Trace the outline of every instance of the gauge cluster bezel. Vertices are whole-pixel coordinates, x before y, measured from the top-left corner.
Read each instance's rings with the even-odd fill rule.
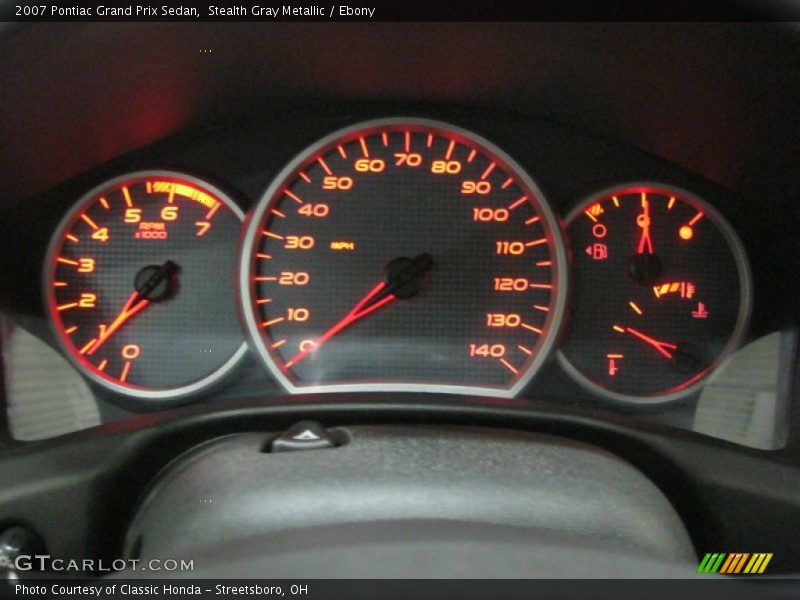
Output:
[[[86,190],[121,173],[154,168],[191,173],[205,181],[210,181],[250,211],[294,155],[325,137],[355,124],[386,119],[386,115],[413,115],[408,119],[429,120],[474,132],[515,158],[522,171],[531,174],[544,192],[555,215],[567,215],[581,200],[601,190],[632,181],[656,181],[671,187],[685,189],[718,209],[739,235],[754,268],[755,289],[751,327],[746,331],[743,342],[775,329],[770,304],[758,301],[758,277],[765,259],[760,248],[752,261],[758,230],[752,226],[753,207],[718,186],[660,158],[545,121],[537,121],[506,113],[431,105],[409,108],[397,103],[352,104],[344,103],[320,109],[302,106],[253,114],[229,115],[211,123],[189,128],[182,134],[117,159],[65,183],[33,200],[42,204],[36,209],[43,217],[43,231],[53,232],[57,225],[49,214],[63,215]],[[587,393],[562,370],[553,351],[534,377],[517,391],[517,397],[546,397],[557,406],[608,404],[608,397]],[[257,360],[251,348],[238,377],[226,378],[226,384],[208,392],[179,399],[179,404],[237,397],[268,398],[280,395],[283,387]],[[620,411],[666,410],[688,415],[697,391],[655,405],[611,402]],[[159,402],[144,402],[95,387],[100,400],[128,411],[148,411],[163,407]],[[27,271],[33,274],[41,260],[34,249]],[[44,331],[44,340],[56,344]],[[28,312],[35,301],[28,300]]]

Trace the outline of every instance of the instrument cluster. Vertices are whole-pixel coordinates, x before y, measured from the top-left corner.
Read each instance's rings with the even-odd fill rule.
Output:
[[[439,392],[511,398],[534,385],[544,365],[557,364],[563,375],[595,397],[630,405],[659,404],[687,397],[702,387],[745,340],[752,307],[753,285],[747,254],[734,228],[711,202],[667,179],[651,180],[648,173],[608,182],[582,196],[551,204],[532,159],[503,148],[494,140],[452,123],[422,118],[378,118],[346,126],[321,137],[284,164],[258,196],[251,198],[190,171],[163,169],[120,172],[72,200],[51,238],[44,261],[43,297],[54,340],[62,352],[91,383],[115,396],[150,408],[198,399],[231,382],[244,361],[255,360],[288,393],[371,391]]]

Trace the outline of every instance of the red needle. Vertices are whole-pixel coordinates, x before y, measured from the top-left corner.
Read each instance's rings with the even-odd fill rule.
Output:
[[[642,213],[637,216],[636,223],[642,230],[642,231],[637,251],[640,254],[644,253],[645,247],[646,247],[649,254],[653,254],[653,247],[650,235],[650,229],[651,221],[649,211],[649,201],[644,198],[642,200]]]
[[[140,294],[136,290],[129,298],[119,314],[109,326],[103,331],[101,327],[101,334],[95,343],[87,353],[89,355],[94,354],[104,342],[110,338],[120,327],[132,317],[150,304],[149,300],[145,298],[136,301]]]
[[[630,327],[626,327],[625,331],[637,337],[653,347],[668,359],[672,359],[672,354],[665,349],[668,348],[673,350],[678,349],[676,345],[656,340]]]
[[[397,298],[392,294],[387,295],[367,308],[362,308],[382,290],[386,287],[386,283],[382,282],[376,286],[353,307],[343,318],[324,333],[304,350],[301,351],[283,365],[283,370],[287,370],[302,360],[309,354],[313,352],[322,344],[353,323]]]

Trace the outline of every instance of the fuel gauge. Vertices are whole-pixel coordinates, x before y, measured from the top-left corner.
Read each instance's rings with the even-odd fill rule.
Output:
[[[637,403],[656,403],[677,399],[692,393],[738,347],[745,332],[751,305],[750,273],[743,247],[727,221],[708,204],[677,188],[648,184],[633,184],[602,192],[581,203],[567,220],[573,259],[573,300],[569,326],[559,356],[560,363],[580,385],[606,398]]]

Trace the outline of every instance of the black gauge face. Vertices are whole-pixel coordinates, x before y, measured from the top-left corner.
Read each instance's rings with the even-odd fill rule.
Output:
[[[137,173],[106,183],[85,196],[66,217],[49,248],[45,286],[51,318],[58,338],[71,360],[92,380],[119,393],[144,399],[169,400],[198,393],[226,374],[246,351],[237,317],[233,277],[236,265],[236,245],[242,219],[241,210],[220,191],[196,179],[172,173]]]
[[[569,218],[568,231],[573,257],[573,281],[570,320],[559,358],[570,374],[582,385],[606,397],[625,401],[652,402],[676,399],[692,391],[741,341],[749,314],[750,298],[749,270],[741,245],[726,222],[711,207],[681,191],[650,185],[635,185],[602,193],[581,204]]]
[[[526,383],[551,349],[563,308],[565,259],[557,223],[536,186],[512,160],[494,146],[470,133],[440,123],[414,120],[387,120],[363,124],[335,133],[300,155],[280,174],[256,208],[247,230],[241,274],[245,315],[252,340],[268,366],[289,391],[370,390],[415,390],[513,395]]]

